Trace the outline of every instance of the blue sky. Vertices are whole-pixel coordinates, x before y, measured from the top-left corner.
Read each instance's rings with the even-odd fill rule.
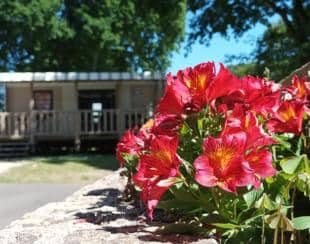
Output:
[[[212,39],[209,46],[202,45],[197,42],[193,45],[191,51],[187,57],[184,56],[186,52],[185,48],[185,44],[182,45],[179,52],[174,53],[171,59],[172,62],[170,66],[167,71],[175,74],[179,69],[183,69],[189,66],[193,66],[199,63],[209,61],[221,62],[225,64],[225,55],[229,55],[248,54],[255,49],[255,40],[262,35],[266,28],[266,27],[258,23],[253,29],[245,33],[240,39],[236,40],[232,37],[228,40],[224,38],[219,35],[215,35]],[[188,25],[186,25],[186,31],[188,31]]]

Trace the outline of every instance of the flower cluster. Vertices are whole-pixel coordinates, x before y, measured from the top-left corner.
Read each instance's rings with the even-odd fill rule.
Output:
[[[259,188],[263,179],[274,176],[277,171],[272,163],[272,154],[269,147],[278,142],[273,138],[274,133],[301,133],[304,115],[309,114],[310,87],[305,78],[300,79],[295,76],[290,86],[283,87],[268,79],[248,76],[239,79],[221,64],[218,72],[213,62],[207,62],[179,71],[176,76],[168,74],[165,92],[156,109],[155,117],[137,132],[128,130],[117,146],[117,157],[121,165],[126,167],[126,161],[131,154],[136,160],[134,167],[132,180],[141,192],[141,198],[147,207],[150,219],[154,209],[167,190],[179,182],[192,180],[203,188],[217,188],[225,192],[238,194],[238,188],[250,187]],[[190,164],[192,170],[186,170]]]

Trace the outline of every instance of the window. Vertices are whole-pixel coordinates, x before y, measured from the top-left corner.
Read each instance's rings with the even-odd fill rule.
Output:
[[[1,112],[5,111],[6,103],[6,90],[4,85],[0,85],[0,112]]]
[[[79,93],[79,109],[96,110],[108,109],[112,109],[115,108],[115,90],[80,90]]]
[[[34,91],[34,109],[39,110],[52,110],[53,108],[53,96],[52,91]]]

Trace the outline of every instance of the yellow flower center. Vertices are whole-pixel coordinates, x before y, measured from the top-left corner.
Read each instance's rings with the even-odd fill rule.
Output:
[[[186,79],[185,82],[184,80],[186,86],[190,89],[198,90],[202,90],[205,89],[206,83],[206,77],[207,79],[206,75],[202,74],[204,75],[198,75],[197,80]]]
[[[147,128],[145,129],[150,128],[154,125],[154,120],[153,119],[149,119],[146,123],[142,125],[142,128]]]
[[[250,119],[249,115],[246,115],[245,118],[244,126],[246,130],[249,128],[250,123]]]
[[[200,88],[200,89],[204,89],[206,84],[206,77],[207,79],[206,75],[200,75],[198,76],[198,80]]]
[[[172,156],[170,152],[163,150],[161,150],[154,153],[155,158],[156,157],[163,162],[171,162],[173,161]]]
[[[305,87],[301,84],[299,82],[298,86],[299,96],[302,97],[306,95],[306,91]]]
[[[258,163],[260,159],[258,156],[254,156],[252,157],[251,158],[251,164],[256,163]]]
[[[185,80],[185,85],[189,88],[191,88],[192,84],[192,81],[188,79]]]
[[[293,108],[292,107],[288,107],[286,111],[280,112],[280,116],[286,121],[290,121],[289,120],[296,117],[296,114]]]
[[[221,169],[224,169],[228,164],[234,156],[234,152],[232,149],[226,148],[222,146],[220,146],[214,151],[209,153],[209,155],[208,155],[211,160],[220,166]]]

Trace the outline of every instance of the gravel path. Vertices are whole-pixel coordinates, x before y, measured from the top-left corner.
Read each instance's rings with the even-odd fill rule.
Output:
[[[26,161],[19,160],[13,161],[2,161],[1,159],[0,164],[0,174],[10,169],[10,168],[17,167],[18,167],[26,163]],[[1,174],[0,176],[1,178]]]
[[[4,229],[0,231],[0,244],[29,244],[27,243],[43,244],[55,243],[60,244],[91,244],[104,243],[115,244],[160,243],[188,243],[213,244],[217,242],[212,239],[201,239],[190,236],[180,235],[160,235],[156,231],[160,225],[159,223],[148,223],[144,221],[139,217],[138,210],[133,206],[122,200],[122,193],[125,183],[125,179],[121,177],[115,172],[98,181],[91,185],[85,186],[62,202],[58,202],[50,203],[32,212],[27,214]]]

